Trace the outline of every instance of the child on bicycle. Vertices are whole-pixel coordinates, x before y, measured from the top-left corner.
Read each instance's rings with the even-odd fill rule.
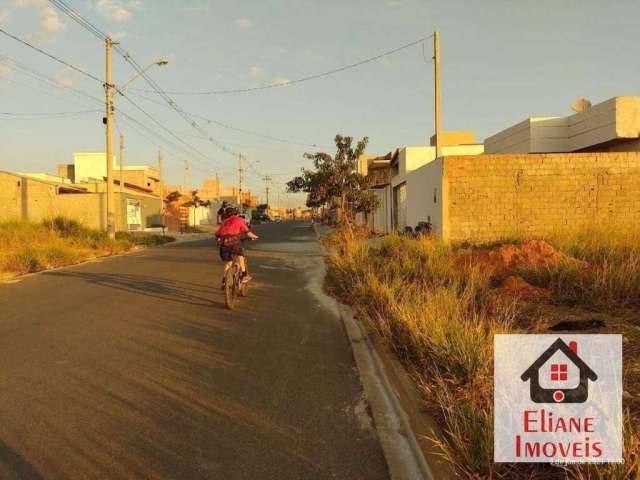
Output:
[[[224,273],[232,266],[234,256],[237,257],[238,263],[240,265],[242,282],[248,282],[253,278],[248,275],[241,240],[244,233],[252,240],[260,238],[251,231],[243,218],[239,216],[238,208],[228,206],[225,210],[225,218],[222,224],[216,233],[216,236],[220,245],[220,258],[225,262]],[[223,284],[225,276],[223,273]]]

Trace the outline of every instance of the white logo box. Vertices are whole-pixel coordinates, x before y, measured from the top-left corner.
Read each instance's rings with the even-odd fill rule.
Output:
[[[494,336],[494,462],[587,463],[622,462],[622,334],[500,334]]]

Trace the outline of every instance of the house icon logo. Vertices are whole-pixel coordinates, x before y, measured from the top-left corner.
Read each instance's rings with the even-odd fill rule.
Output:
[[[525,371],[521,376],[521,381],[530,381],[530,396],[532,401],[536,403],[584,403],[588,397],[588,380],[595,382],[598,378],[597,374],[578,356],[578,346],[576,341],[570,341],[568,346],[561,338],[557,338]],[[549,365],[549,379],[544,379],[546,384],[552,384],[548,389],[541,386],[541,375],[545,374],[542,370],[547,371],[546,365],[552,357],[565,359]],[[571,362],[572,371],[576,371],[579,378],[577,385],[567,385],[569,366],[567,362]]]

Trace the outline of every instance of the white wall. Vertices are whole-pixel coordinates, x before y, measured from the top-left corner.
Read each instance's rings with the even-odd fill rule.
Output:
[[[443,165],[442,158],[439,158],[410,173],[407,177],[407,225],[415,228],[419,222],[426,222],[430,218],[434,231],[441,232],[442,224],[442,179],[443,175],[442,166]]]
[[[373,231],[377,233],[389,233],[391,230],[391,205],[392,201],[390,188],[388,186],[383,188],[373,189],[379,201],[378,209],[374,213],[370,215],[370,225]]]
[[[640,97],[615,97],[595,105],[584,111],[564,117],[548,117],[530,118],[485,139],[486,153],[537,153],[574,152],[605,144],[640,138]],[[622,150],[635,151],[635,144],[623,144]]]
[[[107,176],[106,154],[103,152],[78,152],[74,154],[74,167],[75,183],[86,181],[91,178],[96,179],[101,179]],[[116,169],[116,161],[114,155],[113,160],[114,169]]]

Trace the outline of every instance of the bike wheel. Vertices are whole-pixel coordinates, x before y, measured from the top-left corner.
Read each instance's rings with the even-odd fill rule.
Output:
[[[236,277],[235,272],[237,269],[237,265],[233,265],[232,267],[228,269],[225,275],[225,286],[224,290],[225,304],[228,309],[232,310],[235,304],[236,298]]]
[[[246,297],[248,293],[248,282],[244,282],[241,278],[239,285],[239,295],[243,297]],[[245,258],[245,262],[246,264],[246,260]],[[247,266],[244,268],[248,268]]]

